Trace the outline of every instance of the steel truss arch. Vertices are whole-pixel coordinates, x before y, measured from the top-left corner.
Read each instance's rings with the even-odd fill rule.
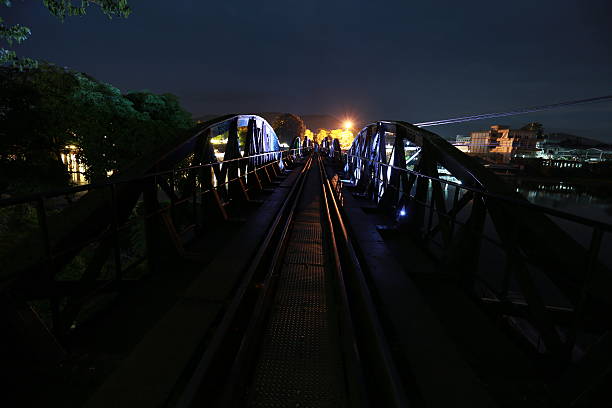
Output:
[[[136,223],[142,225],[145,238],[144,253],[138,262],[146,259],[150,268],[159,268],[163,262],[162,258],[185,257],[186,253],[181,235],[186,230],[202,230],[215,222],[229,219],[227,205],[250,201],[250,194],[272,184],[274,179],[281,175],[283,168],[293,161],[294,151],[280,149],[278,138],[271,125],[262,116],[230,114],[201,123],[173,141],[146,154],[120,170],[105,182],[80,186],[56,192],[41,193],[19,198],[0,200],[0,208],[16,205],[32,205],[38,211],[40,230],[36,230],[14,243],[10,256],[2,259],[3,267],[0,271],[0,292],[20,293],[19,299],[66,297],[67,304],[60,312],[59,307],[53,315],[53,330],[58,335],[66,332],[85,303],[103,270],[111,270],[118,282],[127,266],[121,237]],[[56,278],[82,251],[88,251],[87,271],[68,285],[57,283]],[[44,204],[51,198],[79,194],[71,204],[55,214],[48,214]],[[64,286],[70,286],[71,292],[62,292]]]
[[[514,282],[530,313],[531,324],[536,327],[549,353],[564,357],[573,346],[573,340],[569,341],[559,334],[546,308],[546,301],[538,287],[543,279],[551,282],[569,307],[580,309],[582,314],[612,313],[612,301],[609,294],[612,289],[612,275],[608,267],[596,259],[603,231],[612,232],[612,226],[532,204],[474,158],[463,153],[436,134],[403,121],[379,121],[365,126],[358,134],[346,155],[345,174],[352,182],[358,194],[374,200],[379,209],[392,215],[400,228],[408,230],[422,239],[426,245],[434,239],[439,239],[437,253],[446,272],[455,275],[474,290],[483,290],[503,303],[508,301],[510,282]],[[483,244],[491,240],[484,233],[489,233],[506,260],[502,278],[492,286],[478,277]],[[553,220],[551,216],[568,219],[593,230],[593,238],[586,246],[579,243]],[[458,225],[458,214],[466,216],[464,222]]]

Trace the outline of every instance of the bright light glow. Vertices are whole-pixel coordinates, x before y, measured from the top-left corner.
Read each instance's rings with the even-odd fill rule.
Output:
[[[329,136],[333,139],[338,139],[340,143],[342,149],[346,150],[350,147],[354,139],[354,135],[352,131],[345,129],[333,129],[328,132],[328,136]]]
[[[307,128],[305,135],[316,142],[321,143],[325,138],[329,137],[332,139],[339,139],[341,149],[344,150],[350,148],[355,136],[352,131],[345,128],[341,128],[339,129],[319,129],[316,135]]]
[[[400,211],[400,216],[405,216],[406,214],[405,208],[404,210],[403,207]]]
[[[343,124],[345,129],[351,129],[353,126],[353,122],[350,120],[345,120],[344,124]]]

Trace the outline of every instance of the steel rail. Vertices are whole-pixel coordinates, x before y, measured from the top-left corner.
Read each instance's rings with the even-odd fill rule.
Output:
[[[376,369],[375,382],[385,390],[378,390],[378,396],[386,400],[381,405],[392,407],[405,407],[409,406],[403,384],[396,368],[380,321],[362,268],[354,247],[351,242],[349,233],[343,221],[344,217],[329,181],[325,167],[321,163],[323,187],[329,200],[328,205],[334,221],[334,228],[338,230],[338,240],[343,256],[345,269],[351,273],[343,275],[354,307],[359,307],[360,311],[359,320],[365,325],[361,327],[367,334],[362,336],[362,345],[368,352],[364,354]]]
[[[287,243],[287,239],[294,219],[296,207],[301,197],[306,179],[311,169],[313,159],[311,154],[302,171],[298,188],[292,199],[291,206],[285,217],[280,235],[274,244],[273,258],[263,266],[268,269],[262,284],[262,288],[260,292],[252,314],[233,363],[229,376],[229,380],[225,385],[223,394],[216,406],[225,407],[236,405],[238,397],[237,391],[243,386],[249,371],[250,363],[253,359],[253,351],[261,335],[266,314],[274,293],[282,256]],[[254,268],[263,267],[253,264]]]
[[[362,365],[362,360],[359,351],[359,347],[356,341],[354,325],[350,310],[350,306],[342,265],[340,254],[339,254],[331,208],[331,197],[328,197],[328,192],[325,185],[326,175],[322,158],[318,155],[319,172],[321,183],[321,189],[323,202],[322,209],[327,226],[329,237],[329,247],[333,257],[333,261],[335,269],[335,284],[338,294],[341,312],[339,316],[341,327],[341,341],[346,375],[348,382],[348,386],[350,406],[355,407],[368,406],[368,396],[366,392],[365,380]]]
[[[206,401],[210,406],[227,407],[244,405],[244,390],[254,369],[255,351],[262,338],[263,328],[276,287],[279,269],[293,223],[296,209],[301,197],[308,173],[315,159],[311,155],[283,204],[224,315],[212,339],[201,357],[176,406],[182,408],[189,408],[201,402],[201,398],[218,390],[218,396]],[[347,242],[347,235],[333,191],[329,183],[322,159],[318,155],[319,173],[321,185],[322,215],[328,228],[327,244],[332,256],[336,275],[332,291],[337,295],[339,303],[340,339],[348,406],[362,407],[373,406],[368,400],[367,383],[359,350],[368,354],[370,366],[376,368],[377,384],[387,384],[382,389],[386,406],[397,407],[407,406],[401,382],[391,359],[390,353],[375,312],[364,278],[358,279],[359,294],[349,290],[346,283],[351,280],[350,286],[355,286],[355,277],[349,279],[343,271],[350,271],[352,275],[361,273],[356,255]],[[356,312],[351,310],[352,303],[359,303],[359,310],[367,309],[367,316],[359,316],[368,326],[367,340],[363,339],[364,333],[360,333],[359,341],[353,324]],[[257,282],[260,289],[249,301],[247,292]],[[371,395],[381,396],[381,390],[374,390],[372,385],[369,390]],[[238,319],[247,320],[240,329],[236,323]],[[233,342],[227,342],[230,335],[240,339]],[[347,264],[346,252],[350,254],[350,265]],[[381,366],[384,372],[380,373]]]
[[[176,406],[182,408],[190,408],[196,400],[207,377],[220,374],[211,372],[218,356],[222,354],[221,350],[224,346],[225,341],[233,328],[233,323],[237,320],[240,310],[244,305],[248,290],[253,287],[256,275],[273,244],[279,241],[275,239],[279,233],[286,234],[286,230],[291,217],[287,218],[286,212],[295,208],[295,203],[301,191],[313,158],[309,158],[287,196],[270,227],[267,234],[255,255],[238,288],[225,312],[221,321],[214,335],[199,361]],[[242,348],[244,336],[242,336],[238,350]],[[270,273],[266,273],[266,282],[269,282]],[[232,364],[230,373],[235,368]],[[256,305],[260,304],[259,296]],[[222,399],[226,399],[224,394]]]

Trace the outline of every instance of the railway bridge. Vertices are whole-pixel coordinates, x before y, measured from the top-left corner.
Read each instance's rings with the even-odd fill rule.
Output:
[[[256,115],[226,115],[199,125],[179,140],[144,157],[102,183],[0,200],[0,208],[33,213],[36,221],[11,232],[15,239],[3,256],[0,277],[3,399],[11,406],[159,407],[240,406],[267,407],[447,407],[451,406],[490,407],[609,406],[612,359],[612,271],[604,255],[612,250],[611,225],[531,204],[491,172],[434,133],[402,121],[378,121],[363,128],[347,152],[341,152],[337,141],[296,140],[289,149],[281,149],[271,125]]]

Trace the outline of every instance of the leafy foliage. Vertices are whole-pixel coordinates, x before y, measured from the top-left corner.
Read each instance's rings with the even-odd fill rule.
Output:
[[[272,126],[279,138],[279,142],[290,144],[297,137],[303,139],[306,129],[304,122],[299,116],[293,114],[287,113],[279,116],[274,122]]]
[[[97,4],[102,10],[106,14],[110,17],[114,15],[124,17],[128,17],[131,12],[127,0],[81,0],[76,2],[77,6],[73,0],[43,0],[44,5],[47,7],[52,14],[63,20],[67,16],[76,16],[86,14],[87,7],[92,3]]]
[[[46,66],[39,69],[22,72],[16,69],[5,68],[0,70],[0,107],[0,191],[19,185],[22,190],[34,190],[40,186],[51,188],[64,186],[69,180],[61,162],[60,151],[67,141],[65,124],[70,118],[70,108],[71,102],[67,96],[76,85],[75,79],[65,71],[57,69],[53,70]]]
[[[329,136],[333,139],[338,139],[342,150],[346,150],[350,148],[352,143],[354,139],[354,135],[352,131],[345,129],[334,129],[329,132]]]
[[[147,114],[150,119],[161,121],[169,125],[179,128],[188,128],[194,125],[190,114],[183,110],[180,106],[179,100],[175,95],[167,93],[160,95],[156,95],[146,91],[131,92],[124,96],[133,103],[133,107],[138,111]]]
[[[127,0],[80,0],[76,2],[72,0],[43,0],[43,3],[52,14],[63,21],[66,16],[76,16],[86,14],[87,9],[91,3],[97,4],[105,14],[110,16],[128,17],[131,12]],[[9,46],[26,40],[31,34],[31,30],[27,27],[17,24],[8,26],[0,16],[0,40],[6,42]],[[35,68],[39,65],[37,60],[29,58],[19,58],[15,52],[4,48],[0,48],[0,65],[9,65],[23,70],[25,68]],[[0,0],[0,5],[7,7],[11,6],[11,0]]]
[[[326,138],[329,136],[329,131],[326,129],[318,129],[317,133],[315,136],[315,140],[316,140],[320,143]]]
[[[325,138],[338,139],[341,147],[344,150],[350,148],[355,136],[351,130],[345,129],[322,129],[318,129],[316,134],[313,134],[313,132],[307,129],[305,134],[311,135],[311,137],[320,144]]]
[[[146,92],[132,93],[124,96],[117,88],[96,81],[92,78],[78,73],[79,86],[72,99],[80,105],[72,132],[77,135],[77,144],[82,150],[82,158],[87,168],[87,177],[91,180],[103,179],[108,172],[117,170],[153,148],[174,138],[183,130],[189,128],[193,125],[190,114],[180,107],[177,97],[171,94],[157,95]]]
[[[87,176],[91,181],[105,178],[108,172],[114,172],[161,143],[165,143],[192,126],[191,115],[179,106],[178,99],[172,94],[155,95],[145,91],[123,95],[119,89],[96,80],[88,75],[46,64],[36,69],[24,71],[14,68],[0,68],[0,87],[7,92],[0,93],[0,166],[3,170],[0,176],[0,191],[27,184],[35,191],[43,186],[65,185],[67,181],[60,154],[66,145],[77,145],[80,149],[79,157],[87,167]],[[42,178],[31,183],[20,183],[21,174],[32,181],[33,173],[39,173]]]

